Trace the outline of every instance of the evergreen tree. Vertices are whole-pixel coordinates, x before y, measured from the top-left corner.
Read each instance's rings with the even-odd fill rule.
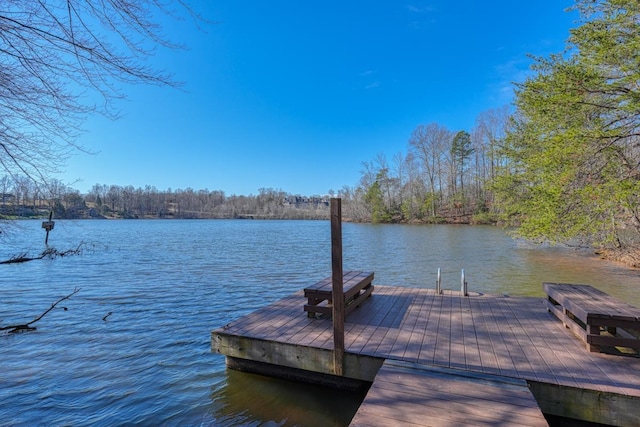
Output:
[[[495,183],[504,211],[512,222],[521,224],[518,233],[527,238],[555,242],[567,242],[578,238],[582,243],[619,246],[633,243],[628,234],[621,234],[622,229],[635,231],[633,239],[640,235],[640,79],[640,3],[636,0],[577,0],[574,8],[580,12],[581,26],[572,30],[566,51],[546,58],[535,58],[534,75],[518,87],[516,95],[517,112],[503,152],[512,161]]]
[[[467,164],[467,161],[474,151],[471,142],[471,138],[469,133],[465,131],[460,131],[454,136],[451,147],[451,153],[459,179],[461,193],[464,200],[464,175]]]
[[[364,197],[365,202],[368,206],[371,213],[373,223],[388,222],[389,220],[389,216],[385,207],[384,199],[384,195],[378,180],[376,180],[368,189]]]

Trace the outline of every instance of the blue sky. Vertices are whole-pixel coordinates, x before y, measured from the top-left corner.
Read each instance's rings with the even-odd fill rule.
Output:
[[[479,113],[508,104],[513,100],[513,81],[524,81],[530,64],[527,54],[544,55],[562,50],[578,16],[565,12],[572,0],[508,1],[445,1],[405,2],[387,1],[260,1],[226,0],[196,5],[196,9],[216,23],[200,30],[185,22],[168,21],[167,36],[188,46],[188,50],[159,51],[150,64],[171,71],[184,85],[182,91],[167,87],[127,86],[127,99],[117,104],[123,116],[115,122],[99,116],[89,118],[79,143],[94,154],[78,153],[70,158],[61,179],[84,193],[95,184],[152,185],[160,190],[184,188],[222,190],[227,194],[257,194],[259,188],[269,187],[295,194],[314,195],[358,184],[362,163],[383,152],[390,160],[397,152],[405,152],[412,130],[420,124],[436,122],[453,130],[471,130]]]

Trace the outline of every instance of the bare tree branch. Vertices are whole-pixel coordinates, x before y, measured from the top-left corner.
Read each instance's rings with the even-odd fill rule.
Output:
[[[13,333],[36,330],[36,327],[30,326],[40,320],[57,306],[61,302],[70,298],[74,295],[80,291],[80,288],[75,288],[73,292],[66,296],[62,297],[55,302],[46,310],[42,314],[31,321],[27,323],[21,324],[12,325],[0,327],[0,331],[8,330],[8,333]]]
[[[99,113],[115,119],[118,115],[113,103],[125,96],[121,84],[141,83],[176,87],[180,85],[170,73],[153,67],[149,60],[156,52],[158,47],[174,49],[183,46],[168,39],[159,23],[164,15],[178,20],[189,19],[196,23],[203,20],[182,0],[103,0],[98,2],[90,0],[2,0],[0,4],[0,167],[10,176],[21,174],[39,182],[46,182],[48,177],[60,169],[71,152],[83,148],[76,145],[77,138],[82,132],[82,124],[88,114]]]

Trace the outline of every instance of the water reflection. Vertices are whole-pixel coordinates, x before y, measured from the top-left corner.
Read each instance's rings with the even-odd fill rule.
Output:
[[[378,284],[426,288],[435,288],[438,267],[442,271],[442,289],[460,289],[461,270],[465,269],[465,274],[470,290],[488,293],[543,297],[542,282],[563,282],[589,284],[640,307],[640,276],[639,272],[616,263],[600,259],[590,251],[559,247],[542,247],[513,239],[501,229],[489,226],[445,226],[345,224],[343,233],[345,244],[345,264],[357,269],[374,268]]]
[[[260,375],[227,370],[226,387],[214,389],[211,395],[211,411],[220,426],[256,425],[275,426],[346,426],[364,398],[366,391],[351,392],[272,378]],[[278,408],[278,417],[274,419],[274,408]]]

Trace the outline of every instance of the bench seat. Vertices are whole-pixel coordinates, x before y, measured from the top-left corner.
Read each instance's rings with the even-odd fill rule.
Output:
[[[372,283],[374,276],[374,272],[351,271],[343,273],[343,293],[345,312],[345,316],[347,315],[362,303],[366,298],[372,294],[374,287]],[[308,317],[314,317],[318,314],[331,316],[333,308],[333,300],[332,277],[329,276],[304,289],[304,295],[308,302],[304,306],[304,311],[308,313]]]
[[[628,349],[640,350],[640,309],[617,299],[589,285],[550,283],[544,283],[543,287],[547,297],[547,309],[562,321],[564,325],[568,328],[585,343],[588,350],[594,352],[608,350],[617,347],[624,347]]]

